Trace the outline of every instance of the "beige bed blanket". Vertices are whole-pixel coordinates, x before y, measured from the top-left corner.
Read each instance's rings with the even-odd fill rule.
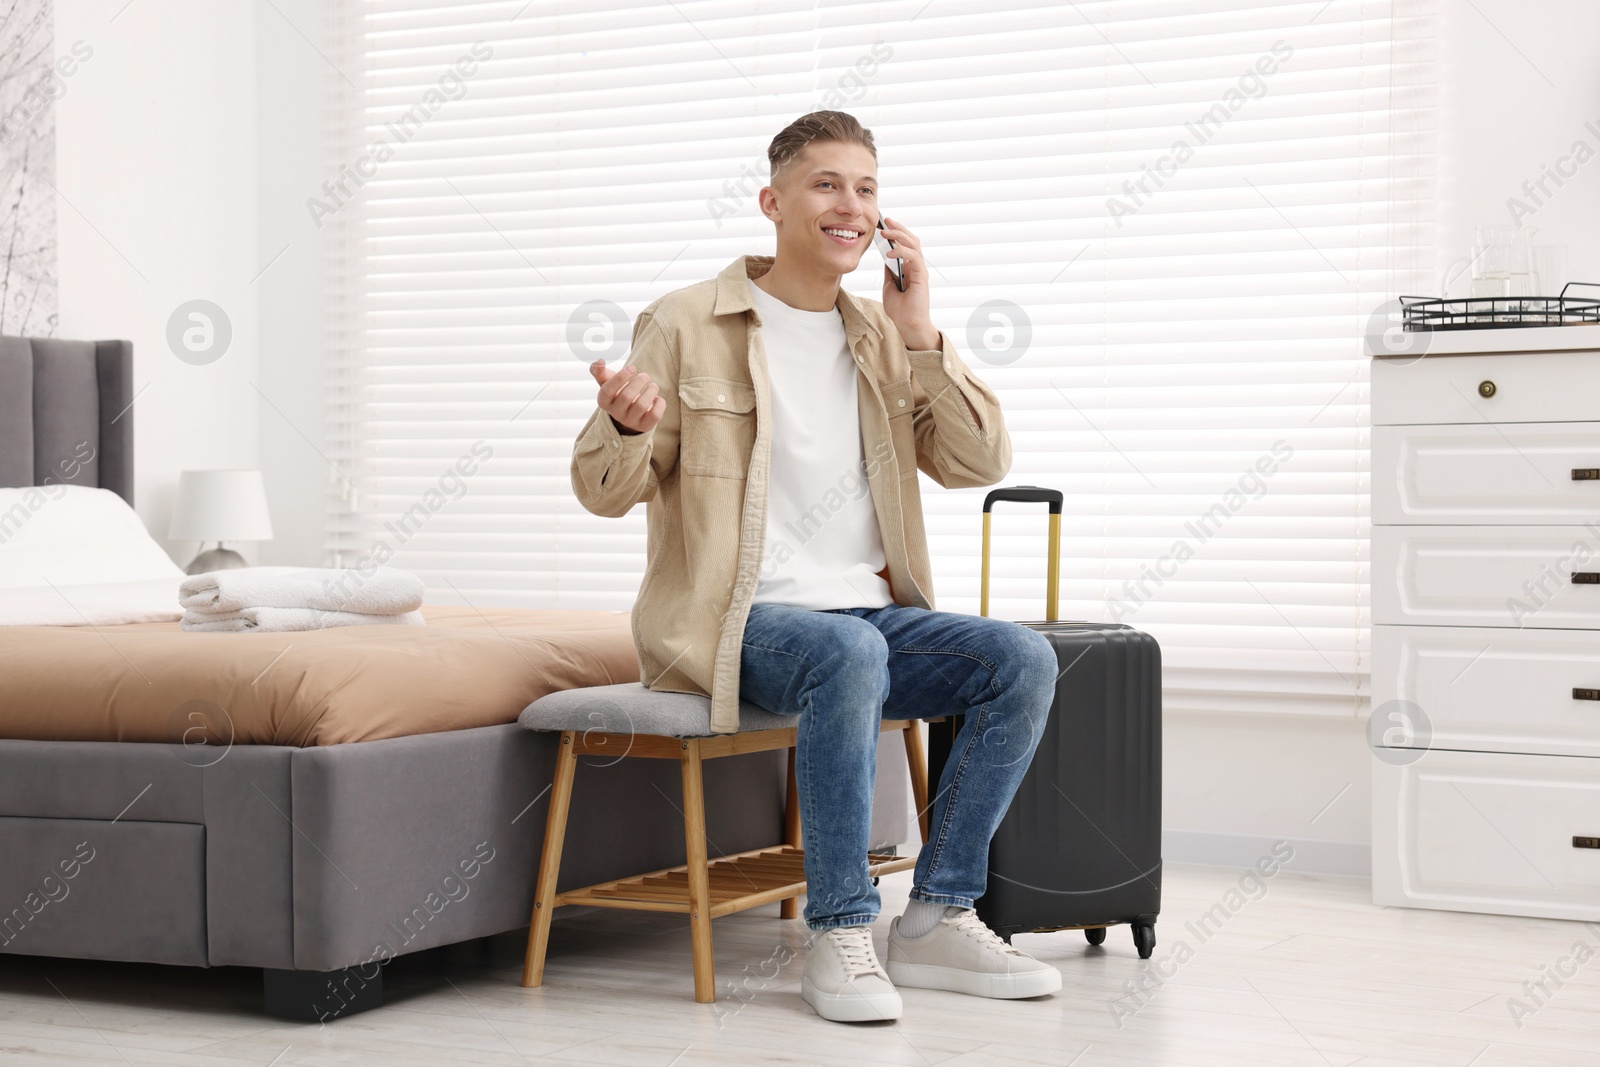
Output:
[[[104,626],[21,626],[0,629],[0,738],[182,742],[185,729],[203,720],[216,743],[265,744],[310,746],[362,741],[514,722],[527,703],[553,691],[639,680],[628,612],[424,606],[425,626],[359,626],[280,634],[182,632],[175,621]]]

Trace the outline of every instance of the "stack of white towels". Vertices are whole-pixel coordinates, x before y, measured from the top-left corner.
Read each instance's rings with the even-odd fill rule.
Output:
[[[188,577],[179,585],[179,601],[185,612],[179,623],[182,630],[218,632],[288,632],[357,625],[425,625],[421,610],[425,587],[419,578],[410,572],[381,566],[369,574],[349,569],[258,566],[208,572]]]

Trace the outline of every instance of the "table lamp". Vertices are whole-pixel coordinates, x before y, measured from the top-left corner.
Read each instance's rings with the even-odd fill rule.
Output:
[[[187,574],[248,566],[241,554],[222,546],[224,541],[265,541],[273,538],[262,474],[259,470],[192,470],[180,472],[177,501],[168,534],[171,539],[200,541],[202,549],[207,541],[217,541],[217,548],[200,552],[186,568]]]

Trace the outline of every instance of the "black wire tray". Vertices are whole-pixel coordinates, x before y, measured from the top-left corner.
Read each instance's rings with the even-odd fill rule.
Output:
[[[1600,300],[1567,296],[1567,291],[1574,286],[1600,288],[1600,283],[1569,282],[1557,297],[1493,297],[1446,299],[1411,296],[1399,296],[1403,314],[1403,329],[1410,331],[1441,331],[1445,330],[1600,324]]]

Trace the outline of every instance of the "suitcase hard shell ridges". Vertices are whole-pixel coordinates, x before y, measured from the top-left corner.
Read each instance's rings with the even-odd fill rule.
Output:
[[[980,918],[1001,933],[1115,922],[1150,923],[1159,911],[1161,872],[1160,839],[1161,803],[1159,647],[1149,635],[1118,624],[1024,623],[1050,637],[1063,668],[1052,713],[1029,770],[991,843],[989,889],[976,903]]]

